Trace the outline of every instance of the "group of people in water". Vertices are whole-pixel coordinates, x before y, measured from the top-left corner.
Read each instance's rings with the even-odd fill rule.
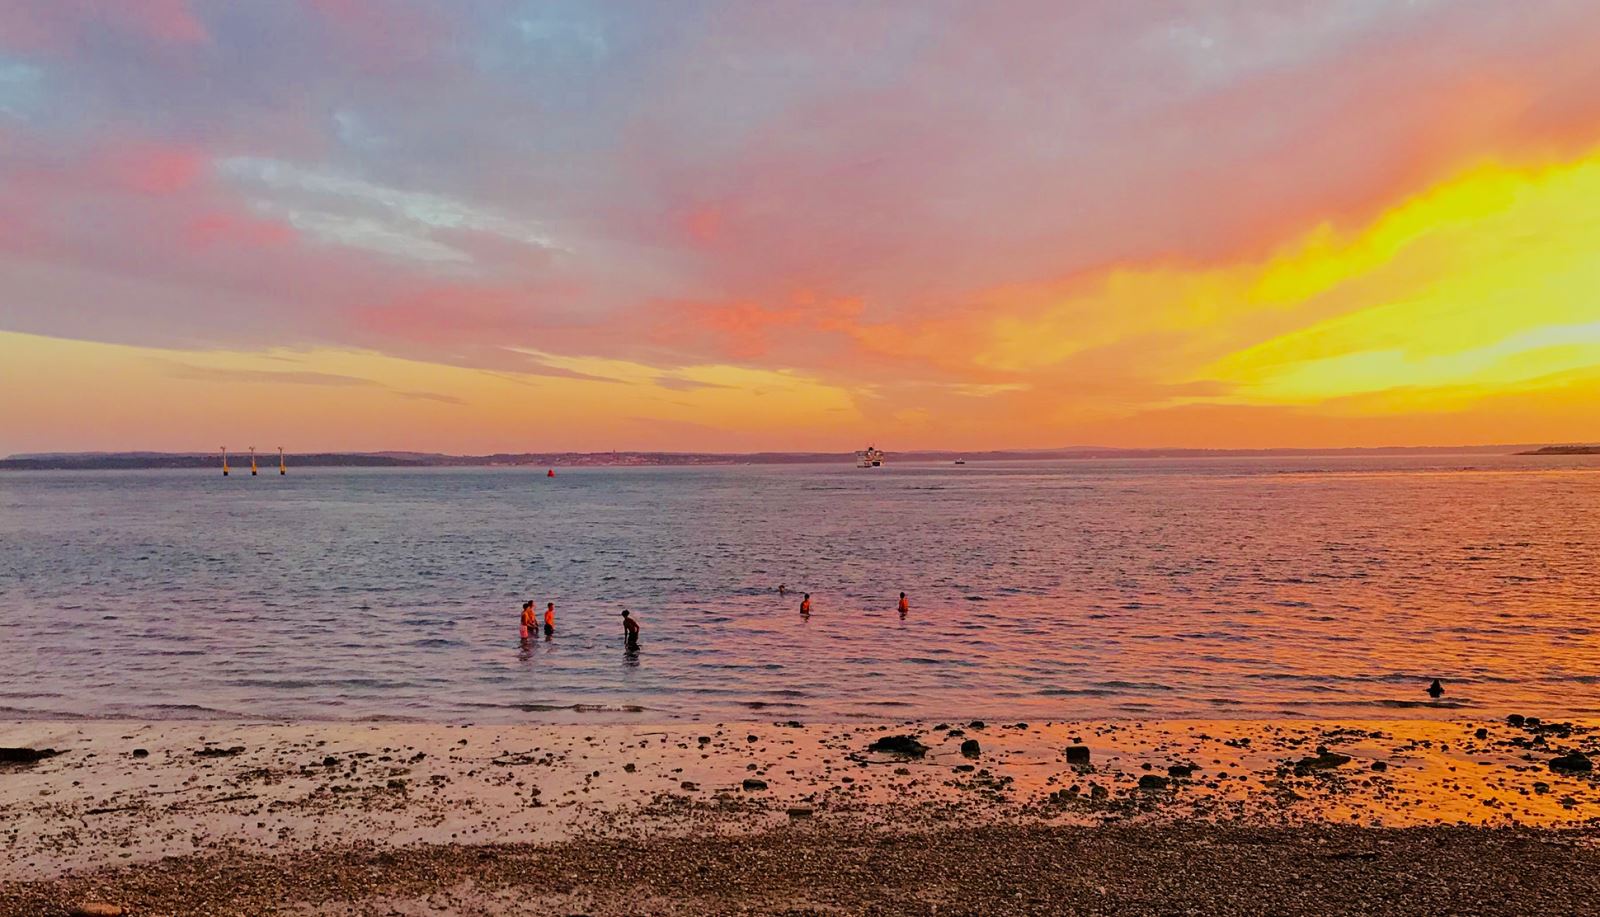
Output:
[[[540,628],[540,619],[534,600],[527,600],[522,607],[520,621],[520,634],[521,640],[525,647]],[[637,650],[639,645],[640,626],[627,608],[621,611],[626,648],[631,651]],[[555,635],[555,611],[553,602],[548,602],[543,615],[542,628],[547,641]]]
[[[520,621],[520,637],[525,647],[541,629],[540,615],[533,600],[528,600],[522,605]],[[621,611],[626,650],[637,651],[640,637],[640,625],[627,608]],[[542,617],[542,630],[547,641],[555,635],[555,608],[553,602],[548,602]],[[812,610],[811,593],[803,593],[799,608],[802,619],[809,619]],[[898,615],[903,619],[907,616],[910,606],[906,593],[900,592],[897,607]],[[780,584],[777,588],[778,595],[783,596],[789,593],[786,584]]]

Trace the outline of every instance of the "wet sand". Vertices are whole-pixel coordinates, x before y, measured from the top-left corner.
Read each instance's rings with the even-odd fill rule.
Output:
[[[1566,912],[1600,889],[1600,796],[1593,774],[1552,770],[1559,755],[1600,750],[1596,724],[1486,722],[1177,722],[452,726],[402,723],[285,725],[84,721],[0,725],[0,746],[52,747],[61,753],[30,764],[0,764],[0,914],[62,913],[81,900],[109,901],[139,913],[735,913],[1173,912],[1264,913]],[[875,740],[909,735],[928,748],[921,758],[867,750]],[[1088,746],[1088,765],[1068,763],[1067,747]]]

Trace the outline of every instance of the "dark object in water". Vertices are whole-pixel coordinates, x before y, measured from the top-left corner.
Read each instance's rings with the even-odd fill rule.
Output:
[[[1065,748],[1065,754],[1067,763],[1071,765],[1088,765],[1090,762],[1090,749],[1084,745],[1076,745]]]
[[[1591,760],[1581,752],[1575,751],[1548,761],[1550,769],[1557,772],[1570,774],[1590,772],[1593,766]]]
[[[1440,680],[1434,679],[1426,691],[1432,698],[1437,699],[1442,696],[1444,690]]]
[[[969,758],[976,758],[980,756],[981,752],[981,747],[978,739],[968,739],[961,744],[960,750],[962,755]]]
[[[880,738],[867,747],[869,752],[880,752],[915,757],[923,757],[929,749],[910,735],[893,735]]]
[[[62,752],[51,748],[39,749],[20,747],[0,747],[0,763],[10,763],[31,764],[44,759],[56,756]]]

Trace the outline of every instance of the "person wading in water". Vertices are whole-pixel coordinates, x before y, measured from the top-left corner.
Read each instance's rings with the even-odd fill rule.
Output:
[[[529,639],[531,634],[537,630],[537,617],[532,599],[523,603],[520,622],[520,639],[525,642]]]
[[[621,613],[625,635],[625,649],[632,651],[638,649],[639,644],[640,624],[633,618],[628,610],[624,609]]]

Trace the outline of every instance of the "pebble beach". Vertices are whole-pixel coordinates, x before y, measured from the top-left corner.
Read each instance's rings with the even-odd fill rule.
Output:
[[[1117,721],[807,724],[794,721],[710,724],[439,725],[404,723],[13,722],[0,728],[0,746],[14,750],[0,766],[0,915],[69,914],[92,905],[130,914],[526,913],[531,914],[941,914],[1012,913],[1569,913],[1600,891],[1600,790],[1586,764],[1597,749],[1596,724],[1516,715],[1497,721]]]

